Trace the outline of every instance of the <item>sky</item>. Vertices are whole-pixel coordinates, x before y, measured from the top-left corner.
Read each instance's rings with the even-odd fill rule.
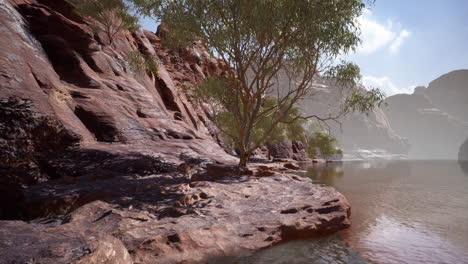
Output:
[[[399,93],[412,93],[415,86],[427,86],[431,81],[448,72],[459,69],[468,69],[468,0],[377,0],[358,18],[361,25],[361,37],[363,41],[354,54],[349,54],[346,58],[360,65],[364,85],[368,87],[380,87],[388,96]],[[144,28],[152,31],[156,31],[156,24],[150,19],[142,19],[141,23]]]

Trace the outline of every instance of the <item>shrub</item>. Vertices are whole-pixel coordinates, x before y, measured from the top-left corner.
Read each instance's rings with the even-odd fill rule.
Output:
[[[128,5],[122,0],[100,0],[96,1],[90,0],[68,0],[76,9],[81,16],[91,18],[98,23],[91,25],[93,32],[103,31],[107,37],[110,45],[111,45],[116,34],[125,29],[132,31],[134,31],[139,28],[137,17],[131,14],[131,11]]]
[[[137,74],[141,74],[145,72],[149,74],[151,72],[154,76],[158,76],[158,72],[160,63],[159,58],[155,55],[145,55],[140,52],[141,51],[135,50],[129,52],[126,58],[126,60],[130,68],[133,72]]]
[[[335,154],[342,154],[342,150],[336,147],[336,139],[333,137],[325,133],[321,132],[318,132],[309,138],[309,141],[307,147],[307,152],[310,158],[314,158],[318,155],[317,151],[319,151],[321,155],[325,158],[329,158],[331,156]]]

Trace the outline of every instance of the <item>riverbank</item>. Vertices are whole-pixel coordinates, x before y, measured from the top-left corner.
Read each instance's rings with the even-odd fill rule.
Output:
[[[259,249],[269,247],[284,241],[315,236],[321,234],[334,232],[349,226],[350,206],[346,198],[333,188],[312,184],[312,180],[291,174],[277,172],[271,176],[221,176],[210,180],[190,181],[185,174],[175,173],[157,174],[138,177],[127,175],[103,179],[83,179],[71,184],[62,180],[50,181],[27,190],[30,208],[36,210],[41,209],[44,217],[27,222],[21,221],[0,221],[0,263],[26,262],[32,260],[42,263],[91,263],[95,261],[118,263],[203,263],[213,258],[246,254]],[[96,200],[76,209],[72,208],[79,202],[88,199]],[[52,214],[61,211],[69,213],[59,215]]]

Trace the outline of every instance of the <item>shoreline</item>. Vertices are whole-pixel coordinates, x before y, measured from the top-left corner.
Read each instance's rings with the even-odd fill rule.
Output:
[[[212,181],[173,181],[175,175],[154,175],[137,178],[121,176],[108,179],[78,182],[71,185],[63,182],[50,189],[50,182],[45,186],[36,186],[36,191],[42,188],[46,193],[31,192],[32,205],[42,203],[44,209],[48,206],[61,206],[63,210],[71,210],[67,214],[35,219],[29,222],[17,221],[0,221],[0,244],[5,245],[0,261],[5,264],[13,261],[34,259],[42,263],[66,263],[76,261],[106,260],[115,263],[189,263],[202,263],[212,257],[243,254],[272,246],[285,241],[307,238],[326,233],[331,233],[349,227],[350,206],[346,198],[333,188],[313,184],[310,179],[290,174],[276,174],[267,177],[245,176],[225,176]],[[112,197],[105,202],[101,198],[72,210],[73,206],[65,203],[88,200],[93,194]],[[71,255],[73,244],[90,250]],[[73,237],[72,242],[63,242],[64,237]],[[116,192],[104,191],[111,186]],[[51,189],[57,197],[51,200]],[[68,192],[71,187],[81,192]],[[94,237],[100,237],[99,241],[89,241]],[[63,190],[59,186],[67,186]],[[119,192],[122,197],[116,197]]]

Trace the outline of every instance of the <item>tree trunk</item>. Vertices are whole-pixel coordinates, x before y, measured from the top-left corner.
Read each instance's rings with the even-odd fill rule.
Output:
[[[250,155],[249,153],[245,152],[242,151],[240,154],[239,164],[237,165],[241,168],[243,168],[247,167],[247,163],[249,159]]]
[[[268,143],[266,143],[267,153],[267,158],[270,162],[272,159],[271,155],[272,149],[271,151],[272,146]]]

